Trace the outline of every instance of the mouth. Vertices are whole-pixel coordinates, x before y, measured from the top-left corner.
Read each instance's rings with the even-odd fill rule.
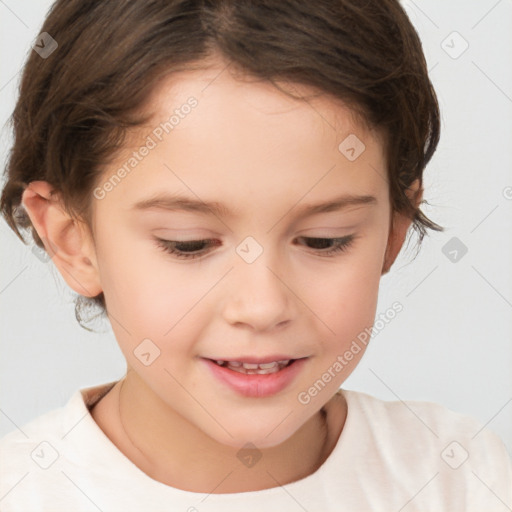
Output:
[[[248,375],[263,375],[276,373],[293,364],[298,359],[281,359],[263,363],[259,363],[225,360],[209,360],[219,366],[240,373]]]
[[[286,390],[304,370],[309,357],[294,359],[278,359],[274,361],[258,362],[252,362],[228,360],[217,360],[206,358],[201,358],[214,378],[221,386],[225,386],[238,394],[246,397],[259,398],[270,397]]]

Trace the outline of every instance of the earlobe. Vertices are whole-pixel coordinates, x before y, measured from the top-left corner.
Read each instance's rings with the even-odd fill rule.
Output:
[[[30,183],[23,193],[22,198],[22,203],[34,227],[42,241],[48,254],[69,286],[80,295],[91,297],[98,295],[102,290],[100,282],[93,242],[84,226],[74,219],[70,217],[61,205],[57,195],[52,195],[52,188],[50,184],[44,181],[35,181]]]

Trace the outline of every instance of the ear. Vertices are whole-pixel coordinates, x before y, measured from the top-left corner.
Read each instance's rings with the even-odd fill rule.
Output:
[[[381,275],[386,274],[396,259],[403,245],[409,228],[413,220],[401,213],[392,212],[391,217],[391,221],[388,242],[384,259]],[[419,179],[416,179],[406,191],[406,194],[410,201],[418,207],[421,202],[423,195],[423,189],[420,187],[421,183]]]
[[[52,187],[46,181],[35,181],[30,183],[23,193],[22,198],[22,203],[48,254],[69,286],[80,295],[91,297],[98,295],[102,290],[100,283],[94,243],[85,223],[79,222],[69,216],[62,206],[57,194],[52,194]]]

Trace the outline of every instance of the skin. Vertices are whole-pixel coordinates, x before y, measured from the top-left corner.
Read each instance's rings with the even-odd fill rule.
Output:
[[[222,63],[204,69],[184,72],[163,81],[147,103],[154,116],[147,126],[130,134],[125,151],[104,171],[103,184],[144,142],[148,134],[193,95],[199,103],[104,199],[93,198],[92,231],[66,214],[48,182],[32,182],[23,195],[23,204],[59,271],[73,291],[92,297],[103,291],[114,334],[128,364],[120,396],[120,382],[90,411],[94,419],[119,450],[149,476],[168,485],[193,492],[231,493],[253,491],[293,482],[314,472],[328,457],[341,434],[347,411],[344,397],[336,392],[364,355],[363,349],[307,404],[299,403],[297,395],[311,387],[364,329],[372,326],[375,316],[380,278],[394,262],[412,221],[391,211],[382,140],[377,133],[356,124],[347,106],[323,96],[304,102],[292,99],[264,81],[236,79]],[[224,359],[247,355],[289,354],[292,358],[309,357],[304,368],[289,387],[271,397],[250,398],[238,394],[211,376],[200,357]],[[195,199],[221,202],[236,213],[229,217],[194,212],[157,210],[134,211],[130,205],[161,191],[181,193]],[[320,203],[342,194],[373,195],[377,203],[299,218],[296,210],[307,203]],[[153,239],[157,236],[169,240],[217,239],[222,245],[206,249],[199,259],[182,260],[161,250]],[[356,237],[347,250],[329,257],[300,237],[339,237],[351,234]],[[349,134],[356,134],[367,148],[353,163],[337,147]],[[250,265],[234,250],[249,235],[264,249],[261,255]],[[160,355],[147,367],[133,354],[137,346],[148,337],[160,350]],[[257,464],[247,468],[236,455],[247,442],[255,444],[262,456]],[[418,181],[409,190],[418,203],[422,199]],[[326,424],[319,410],[324,406],[328,414]]]

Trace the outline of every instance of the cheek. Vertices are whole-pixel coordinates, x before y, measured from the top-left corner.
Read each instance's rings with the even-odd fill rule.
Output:
[[[195,306],[213,283],[213,279],[190,279],[190,273],[184,271],[184,266],[169,263],[165,252],[152,245],[152,241],[139,239],[118,233],[114,235],[105,232],[103,238],[98,240],[97,250],[101,281],[107,307],[113,328],[119,341],[128,339],[131,346],[146,337],[154,340],[160,346],[185,328],[189,329],[193,326],[200,308]]]
[[[349,257],[340,260],[340,264],[336,266],[309,290],[309,299],[315,304],[314,311],[325,324],[324,331],[330,341],[328,345],[329,350],[341,349],[347,345],[362,332],[373,325],[376,312],[383,257],[385,246],[379,242],[368,244]]]

